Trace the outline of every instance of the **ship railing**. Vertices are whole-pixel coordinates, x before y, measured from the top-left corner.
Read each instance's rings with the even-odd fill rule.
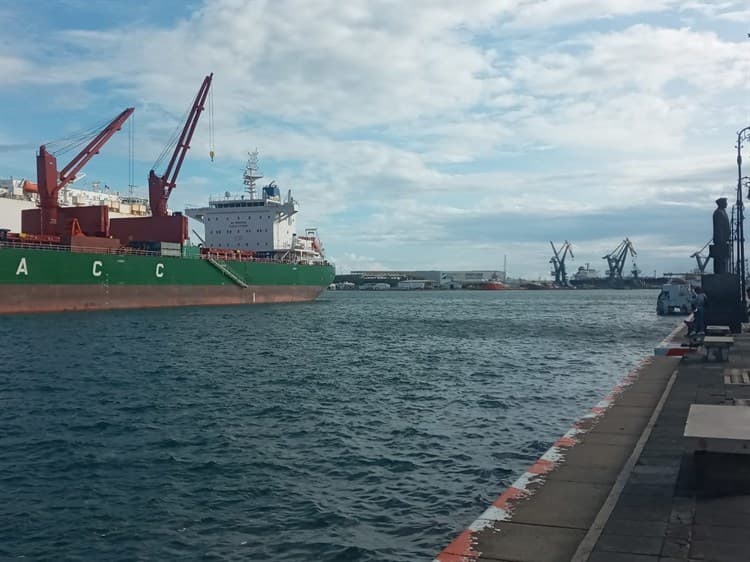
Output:
[[[9,241],[0,241],[0,248],[5,247],[9,248],[43,250],[65,252],[70,252],[74,249],[76,253],[90,253],[120,255],[138,255],[167,257],[158,252],[125,247],[115,248],[90,247],[84,246],[72,246],[61,244]]]
[[[24,195],[19,195],[14,193],[6,192],[2,192],[4,193],[0,193],[0,198],[6,199],[10,199],[22,201],[30,201],[28,202],[34,201],[28,197]]]
[[[329,265],[328,261],[296,260],[285,260],[269,258],[263,258],[251,256],[233,256],[230,254],[226,254],[219,252],[209,252],[196,257],[207,260],[210,259],[226,262],[270,263],[279,264],[310,265]]]
[[[167,256],[157,251],[145,250],[127,247],[111,248],[75,246],[72,249],[70,245],[36,242],[24,242],[13,240],[0,240],[0,248],[7,248],[41,250],[64,252],[88,253],[97,254],[154,256],[155,257],[180,257],[184,259],[214,259],[222,261],[231,262],[276,263],[287,263],[301,265],[329,265],[328,261],[292,260],[281,260],[270,258],[263,258],[251,256],[233,256],[221,253],[210,253],[199,255]]]

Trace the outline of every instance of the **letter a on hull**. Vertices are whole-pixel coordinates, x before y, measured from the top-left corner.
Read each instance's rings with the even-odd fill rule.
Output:
[[[28,268],[27,264],[26,259],[24,256],[20,261],[16,271],[16,276],[23,274],[27,276],[28,276]]]

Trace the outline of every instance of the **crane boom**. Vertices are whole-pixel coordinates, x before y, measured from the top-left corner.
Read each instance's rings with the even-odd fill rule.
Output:
[[[41,234],[57,234],[58,228],[58,192],[75,178],[78,173],[99,151],[121,127],[134,111],[134,108],[127,108],[114,119],[80,152],[58,174],[56,157],[52,153],[48,152],[45,145],[41,145],[37,157],[37,180],[41,211]]]
[[[559,250],[555,246],[551,240],[550,244],[553,250],[553,256],[550,260],[550,262],[553,266],[553,270],[551,273],[555,278],[555,283],[566,285],[568,284],[568,278],[565,263],[566,258],[569,256],[574,259],[571,243],[566,240]]]
[[[176,187],[177,178],[185,158],[202,111],[203,111],[211,84],[213,73],[205,77],[195,99],[165,172],[160,177],[153,168],[149,173],[149,199],[152,216],[167,216],[167,203],[172,190]]]
[[[703,250],[711,244],[712,240],[709,240],[701,249],[693,253],[690,257],[695,258],[697,262],[698,269],[701,274],[705,274],[705,269],[709,260],[711,259],[711,256],[705,256],[702,254]]]
[[[638,256],[630,240],[626,238],[611,252],[602,258],[606,259],[609,267],[608,273],[609,279],[621,279],[628,252],[633,257]]]

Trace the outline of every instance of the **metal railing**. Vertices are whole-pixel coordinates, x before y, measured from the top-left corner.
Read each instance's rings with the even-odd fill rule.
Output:
[[[176,256],[163,256],[160,252],[150,251],[124,247],[116,248],[104,248],[98,247],[76,246],[72,247],[68,245],[48,243],[22,242],[5,240],[7,241],[0,241],[0,248],[5,247],[9,248],[67,252],[74,250],[78,253],[88,253],[122,255],[137,255],[167,257],[178,257]]]
[[[64,252],[85,253],[119,255],[131,255],[188,259],[218,260],[228,262],[239,262],[289,264],[302,265],[330,265],[328,261],[317,262],[285,260],[244,256],[231,257],[231,254],[211,252],[203,254],[172,256],[155,251],[144,250],[126,247],[112,248],[102,248],[82,246],[71,246],[62,244],[23,242],[12,240],[0,241],[0,248],[8,248],[38,250]]]

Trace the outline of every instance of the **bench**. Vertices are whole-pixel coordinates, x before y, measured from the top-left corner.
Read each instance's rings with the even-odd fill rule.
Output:
[[[730,336],[730,327],[723,325],[710,325],[706,327],[705,334],[708,336]]]
[[[727,494],[750,494],[750,427],[750,407],[742,405],[716,405],[692,404],[690,408],[684,431],[684,436],[695,451],[694,461],[696,484],[702,492],[722,495]]]
[[[734,343],[733,337],[727,336],[708,336],[708,335],[703,338],[702,344],[706,351],[705,359],[709,361],[713,355],[718,361],[727,361],[729,356],[729,350]]]
[[[741,454],[750,454],[750,406],[691,404],[684,432],[684,436],[694,441],[696,451]]]

